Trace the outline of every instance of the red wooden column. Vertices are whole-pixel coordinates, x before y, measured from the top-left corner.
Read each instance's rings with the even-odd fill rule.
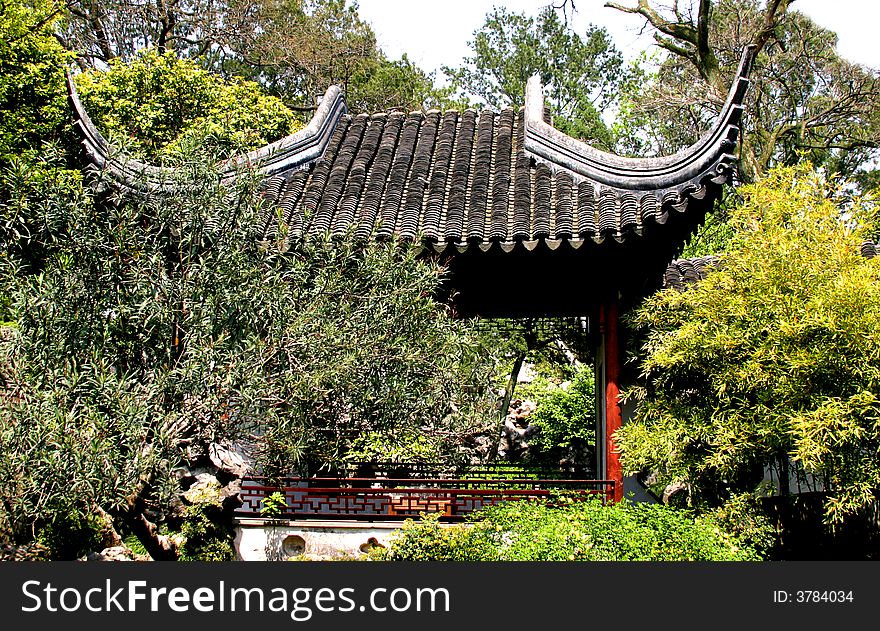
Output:
[[[623,474],[620,462],[620,455],[613,434],[622,424],[622,416],[619,399],[620,389],[620,348],[618,335],[619,309],[617,296],[608,299],[601,307],[602,322],[604,331],[604,354],[605,390],[604,394],[605,426],[605,479],[615,481],[613,501],[617,502],[623,499]]]

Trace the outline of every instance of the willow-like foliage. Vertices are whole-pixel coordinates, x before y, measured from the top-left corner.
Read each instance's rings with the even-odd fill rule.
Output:
[[[217,173],[195,155],[181,160],[177,195],[130,196],[113,193],[99,177],[88,190],[74,184],[65,189],[24,192],[20,197],[40,200],[28,212],[42,214],[44,259],[39,272],[4,266],[15,324],[0,347],[0,381],[9,394],[0,398],[0,535],[21,542],[60,515],[89,513],[96,505],[126,519],[147,508],[162,513],[172,468],[205,454],[210,443],[235,442],[253,444],[262,472],[279,475],[341,464],[366,436],[381,450],[401,454],[414,442],[423,459],[458,454],[489,387],[482,356],[464,323],[453,320],[433,297],[444,271],[420,258],[418,246],[324,238],[302,243],[282,234],[270,242],[260,237],[266,214],[252,174],[242,172],[233,185],[220,185]],[[28,187],[27,177],[7,184]]]

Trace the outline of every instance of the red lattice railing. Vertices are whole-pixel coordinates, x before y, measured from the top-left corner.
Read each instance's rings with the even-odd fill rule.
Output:
[[[398,520],[410,517],[416,518],[422,513],[440,513],[442,519],[450,521],[464,520],[472,512],[501,502],[533,499],[551,501],[561,494],[576,498],[600,495],[607,501],[613,497],[614,482],[607,480],[578,480],[515,478],[511,479],[436,478],[432,479],[390,478],[284,478],[279,486],[270,484],[266,478],[250,477],[243,480],[241,496],[243,504],[237,511],[238,517],[260,517],[263,499],[274,492],[282,492],[287,502],[280,517],[291,519],[378,520]]]

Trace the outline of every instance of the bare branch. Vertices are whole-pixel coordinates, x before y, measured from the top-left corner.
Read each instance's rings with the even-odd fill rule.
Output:
[[[606,2],[605,7],[611,8],[628,13],[640,14],[655,28],[665,34],[674,38],[682,40],[691,44],[697,47],[697,32],[693,25],[685,22],[674,22],[665,18],[652,7],[648,4],[648,0],[638,0],[638,7],[626,7],[614,2]]]

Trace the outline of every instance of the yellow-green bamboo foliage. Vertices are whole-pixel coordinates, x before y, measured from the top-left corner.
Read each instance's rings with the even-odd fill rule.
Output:
[[[848,200],[809,165],[774,170],[759,183],[740,189],[745,201],[733,211],[734,242],[714,272],[684,291],[667,290],[648,298],[632,319],[644,335],[640,360],[641,383],[627,394],[640,400],[634,420],[618,432],[625,468],[630,471],[655,470],[663,482],[687,481],[694,504],[721,505],[733,495],[765,488],[765,472],[771,465],[789,473],[793,485],[800,479],[803,489],[826,490],[826,520],[840,521],[874,503],[880,482],[880,259],[863,257],[859,246],[875,234],[872,200]]]

